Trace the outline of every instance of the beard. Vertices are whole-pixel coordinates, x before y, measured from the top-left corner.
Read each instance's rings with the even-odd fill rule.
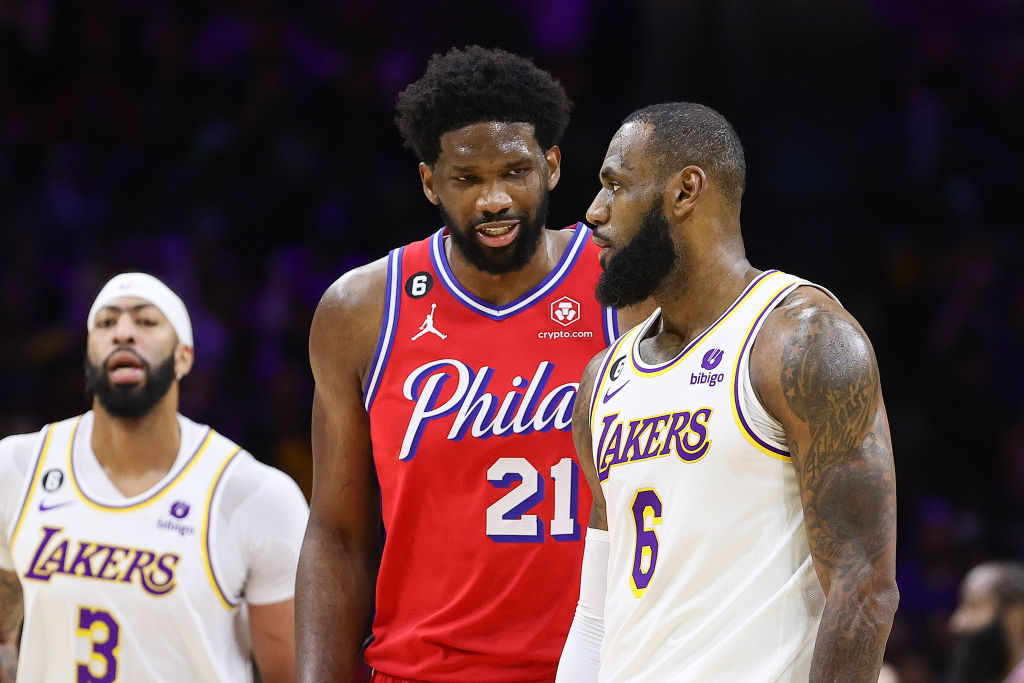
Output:
[[[1006,639],[998,618],[989,625],[973,633],[957,637],[951,659],[943,680],[947,683],[994,683],[1001,680],[1005,672],[1009,655]]]
[[[453,244],[470,264],[478,270],[492,274],[502,274],[518,270],[526,266],[535,254],[548,216],[549,191],[545,190],[543,198],[535,214],[503,212],[495,213],[486,212],[467,226],[456,225],[443,207],[439,206],[442,219],[449,230]],[[519,234],[513,243],[504,247],[494,248],[482,246],[472,235],[478,225],[494,221],[505,221],[508,220],[519,220]]]
[[[119,418],[138,418],[148,413],[167,393],[174,379],[174,359],[173,354],[154,368],[148,363],[140,358],[145,375],[145,382],[140,385],[116,385],[111,382],[106,371],[107,361],[98,366],[85,359],[86,395],[90,401],[94,395],[103,407],[112,415]],[[114,353],[124,349],[115,349]]]
[[[596,297],[602,305],[618,309],[639,303],[650,297],[663,282],[679,259],[670,235],[671,227],[661,208],[659,199],[654,200],[643,218],[638,232],[618,253],[608,260],[597,284]]]

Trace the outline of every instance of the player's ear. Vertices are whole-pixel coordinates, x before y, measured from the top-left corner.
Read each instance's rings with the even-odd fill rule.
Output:
[[[707,178],[704,170],[697,166],[691,164],[668,178],[665,189],[665,196],[667,200],[668,208],[672,215],[681,218],[687,215],[694,207],[697,201],[707,187]]]
[[[560,149],[557,145],[552,147],[545,153],[545,158],[548,165],[548,171],[547,188],[549,191],[554,189],[560,178],[560,174],[561,154]]]
[[[422,162],[418,166],[423,191],[428,201],[435,205],[439,205],[440,201],[438,196],[434,190],[433,185],[434,175],[432,167]]]
[[[190,372],[194,361],[194,349],[190,346],[178,342],[174,354],[174,366],[175,376],[179,381]]]

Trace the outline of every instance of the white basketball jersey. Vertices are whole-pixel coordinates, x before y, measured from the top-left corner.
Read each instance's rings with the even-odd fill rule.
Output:
[[[218,538],[210,517],[218,487],[233,462],[252,457],[208,427],[180,417],[183,451],[164,480],[150,491],[118,503],[97,497],[82,475],[83,468],[98,468],[98,462],[86,460],[92,414],[52,424],[40,432],[33,472],[10,537],[11,554],[24,591],[25,613],[18,681],[33,682],[251,681],[247,624],[241,604],[241,577],[217,575],[209,550],[216,544],[232,544],[232,539]]]
[[[601,655],[601,681],[806,681],[824,599],[809,552],[797,482],[781,425],[762,408],[749,383],[748,360],[753,341],[767,314],[799,285],[811,284],[776,270],[758,275],[720,318],[671,361],[652,365],[640,359],[639,343],[659,319],[660,311],[619,339],[607,352],[591,400],[592,449],[606,502],[610,544],[604,638]]]

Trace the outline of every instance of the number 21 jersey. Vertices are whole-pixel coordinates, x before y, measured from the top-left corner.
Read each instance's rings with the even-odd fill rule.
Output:
[[[378,581],[373,640],[366,653],[367,662],[382,673],[410,679],[457,681],[519,681],[552,679],[577,601],[582,545],[592,501],[573,451],[571,419],[579,378],[587,361],[616,337],[615,312],[596,303],[594,291],[600,268],[588,228],[578,223],[559,263],[544,281],[512,303],[499,307],[474,297],[455,280],[445,257],[446,230],[390,253],[386,309],[381,337],[365,392],[375,461],[380,483],[386,539]]]

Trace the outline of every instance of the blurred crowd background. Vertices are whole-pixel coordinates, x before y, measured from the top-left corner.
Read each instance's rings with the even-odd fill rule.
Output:
[[[551,227],[581,220],[598,185],[597,172],[609,139],[626,113],[650,102],[685,99],[708,103],[730,118],[745,144],[749,170],[742,222],[752,264],[795,272],[830,287],[862,323],[876,346],[893,435],[900,496],[899,578],[902,598],[887,656],[906,682],[938,680],[950,648],[948,620],[963,573],[984,558],[1024,558],[1024,270],[1017,264],[1024,237],[1024,5],[1018,0],[764,0],[522,0],[514,3],[347,0],[192,2],[145,0],[19,0],[0,4],[0,436],[27,431],[86,409],[82,373],[87,308],[103,282],[119,270],[154,272],[184,297],[195,325],[197,367],[183,383],[183,413],[213,426],[309,487],[309,414],[312,385],[305,347],[312,313],[324,289],[342,273],[436,229],[441,219],[421,194],[414,155],[403,147],[392,121],[396,93],[420,75],[430,54],[474,42],[527,54],[559,77],[576,105],[563,145],[563,179],[552,196]]]

